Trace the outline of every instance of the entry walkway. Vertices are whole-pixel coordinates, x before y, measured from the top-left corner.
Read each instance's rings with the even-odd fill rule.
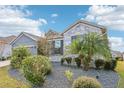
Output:
[[[5,66],[10,65],[10,60],[5,60],[7,61],[0,61],[0,67],[4,67]]]

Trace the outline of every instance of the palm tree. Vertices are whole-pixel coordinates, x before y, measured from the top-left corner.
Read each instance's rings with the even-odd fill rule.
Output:
[[[81,60],[81,62],[83,65],[85,70],[88,70],[89,65],[93,57],[93,56],[97,55],[101,55],[102,56],[108,60],[109,60],[110,56],[111,58],[110,50],[108,44],[108,42],[107,37],[106,39],[104,35],[101,35],[95,32],[91,32],[89,33],[88,33],[77,39],[73,41],[71,45],[69,46],[70,52],[71,53],[77,54],[78,53]]]

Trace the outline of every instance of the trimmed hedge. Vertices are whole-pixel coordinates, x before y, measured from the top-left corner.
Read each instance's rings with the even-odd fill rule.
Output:
[[[108,61],[106,61],[104,67],[105,70],[111,70],[111,65],[112,63]]]
[[[81,66],[81,61],[79,57],[75,58],[75,61],[78,68],[82,67]]]
[[[61,64],[62,66],[65,60],[65,58],[61,58]]]
[[[119,61],[115,60],[112,60],[112,64],[111,69],[114,70],[115,70],[116,66],[117,66],[117,62]]]
[[[104,67],[105,70],[115,70],[115,69],[117,65],[117,60],[114,60],[114,59],[110,61],[106,61]]]
[[[98,60],[95,60],[95,63],[96,69],[99,69],[104,66],[105,63],[104,60],[100,59],[96,59]]]
[[[67,61],[68,65],[71,64],[72,60],[72,58],[70,57],[66,57],[65,60]]]
[[[72,87],[75,88],[101,88],[102,87],[100,83],[94,78],[82,76],[83,77],[80,77],[75,80],[74,81]]]
[[[27,58],[23,60],[23,70],[25,78],[34,86],[39,86],[43,85],[43,84],[45,80],[46,75],[50,73],[51,71],[51,64],[48,57],[42,56],[29,56],[31,57],[27,57]]]

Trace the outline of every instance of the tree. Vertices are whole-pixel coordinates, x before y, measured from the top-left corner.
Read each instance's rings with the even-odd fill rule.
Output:
[[[52,44],[51,46],[50,42],[46,39],[48,38],[40,38],[38,42],[38,54],[46,56],[49,56],[49,52],[50,52]]]
[[[89,66],[90,63],[93,57],[93,56],[98,55],[100,55],[104,57],[105,58],[107,59],[105,60],[109,60],[111,56],[109,47],[107,42],[107,38],[104,37],[104,35],[101,35],[95,32],[91,32],[89,33],[88,33],[77,39],[73,41],[69,48],[70,48],[70,52],[73,53],[77,54],[78,53],[81,60],[82,65],[83,63],[84,69],[84,70],[88,70]]]

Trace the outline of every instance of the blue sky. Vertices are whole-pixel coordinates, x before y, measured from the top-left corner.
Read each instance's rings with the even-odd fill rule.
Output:
[[[77,13],[81,13],[84,12],[84,13],[88,10],[89,6],[58,6],[60,5],[56,6],[50,6],[44,5],[46,6],[30,6],[26,8],[31,11],[32,11],[32,13],[33,15],[29,17],[33,19],[38,19],[42,17],[43,18],[47,20],[48,21],[48,25],[42,26],[44,27],[40,28],[46,31],[50,29],[50,28],[55,30],[58,31],[62,32],[65,28],[66,29],[67,26],[71,24],[77,20],[81,19],[83,17],[79,14]],[[59,15],[55,17],[51,17],[52,14],[56,14]],[[52,21],[54,21],[57,23],[52,23]]]
[[[60,5],[52,6],[53,5],[49,6],[45,5],[40,6],[34,5],[36,6],[29,6],[26,8],[30,11],[32,11],[32,16],[29,16],[29,18],[33,19],[37,20],[35,19],[43,18],[47,20],[48,24],[41,27],[40,29],[46,32],[50,29],[52,29],[56,31],[61,32],[65,30],[68,26],[76,21],[82,19],[80,18],[85,18],[87,13],[90,6],[58,6]],[[124,37],[124,32],[122,31],[112,30],[108,28],[107,27],[108,31],[108,35],[110,36],[119,37]],[[56,14],[59,15],[55,17],[51,17],[52,14]],[[52,23],[52,21],[55,21],[55,23]]]
[[[117,50],[123,52],[124,50],[124,6],[89,6],[85,5],[79,6],[67,6],[53,5],[49,6],[45,5],[44,6],[42,5],[40,6],[37,5],[33,6],[0,6],[0,36],[5,36],[14,34],[15,35],[19,34],[20,32],[24,31],[35,34],[40,35],[46,32],[50,29],[52,29],[59,32],[63,32],[67,27],[76,21],[81,19],[96,23],[107,27],[108,31],[108,36],[112,46],[111,46],[113,50]]]

